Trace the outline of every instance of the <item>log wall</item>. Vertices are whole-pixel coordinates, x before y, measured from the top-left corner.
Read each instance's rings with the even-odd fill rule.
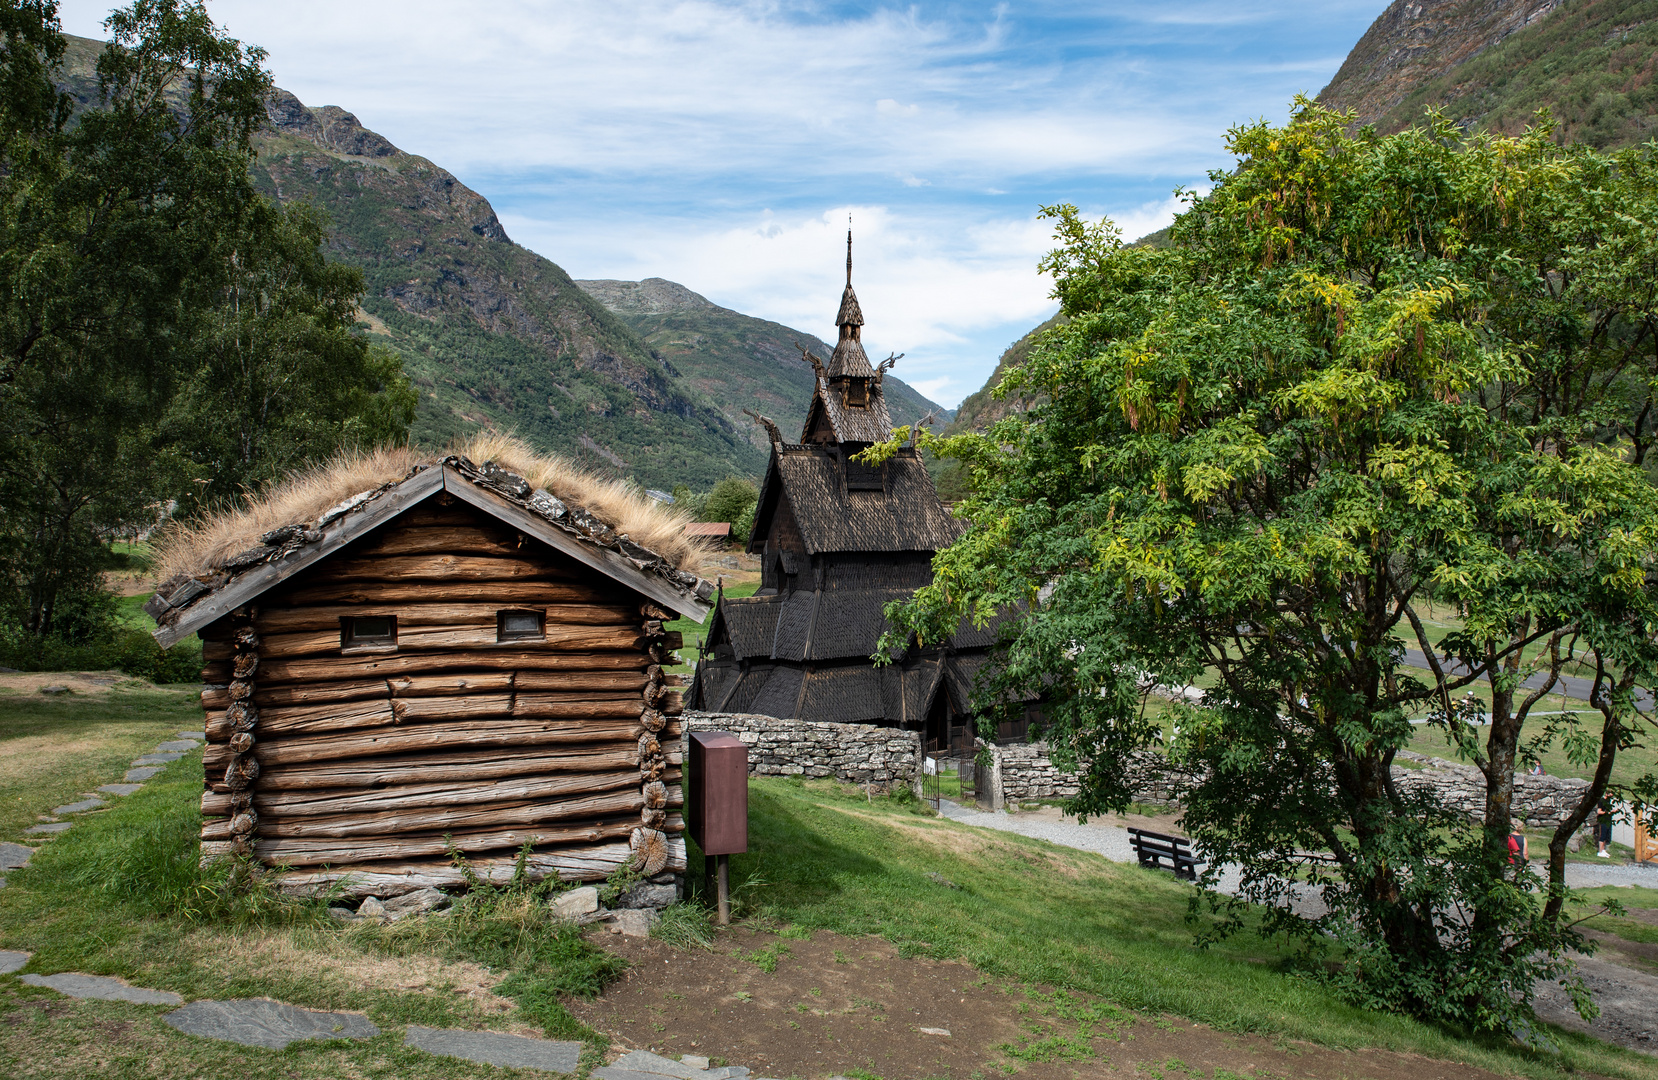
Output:
[[[203,858],[237,851],[289,869],[289,888],[343,887],[347,895],[385,895],[464,882],[449,853],[458,850],[485,880],[505,877],[526,844],[530,874],[597,881],[628,860],[649,877],[684,871],[680,678],[662,672],[680,641],[662,627],[672,612],[473,509],[439,495],[203,631],[206,728]],[[342,648],[343,619],[388,615],[396,618],[396,647]],[[504,608],[543,612],[545,634],[540,640],[497,641],[497,616]]]

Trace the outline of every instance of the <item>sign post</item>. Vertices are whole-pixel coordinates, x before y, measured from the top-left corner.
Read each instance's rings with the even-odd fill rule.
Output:
[[[704,854],[705,895],[711,892],[717,896],[718,923],[728,925],[730,914],[729,855],[747,851],[748,787],[747,745],[730,732],[690,732],[690,796],[688,820],[691,835]]]

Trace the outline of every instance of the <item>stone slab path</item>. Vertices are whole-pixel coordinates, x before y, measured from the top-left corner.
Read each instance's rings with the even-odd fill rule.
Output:
[[[54,822],[34,825],[23,830],[27,834],[56,834],[67,830],[72,827],[72,822]]]
[[[163,770],[160,766],[146,766],[137,768],[131,768],[124,774],[123,781],[129,784],[140,784],[153,778]]]
[[[633,1050],[608,1065],[593,1069],[589,1076],[598,1080],[662,1080],[665,1076],[679,1080],[747,1080],[751,1070],[742,1066],[729,1066],[712,1069],[707,1068],[708,1058],[688,1058],[678,1061],[643,1050]]]
[[[198,1000],[162,1017],[168,1025],[186,1034],[229,1041],[243,1045],[282,1050],[292,1042],[310,1039],[366,1039],[380,1035],[380,1029],[361,1014],[306,1010],[267,999],[246,999],[226,1001]]]
[[[18,869],[27,866],[34,849],[20,843],[0,843],[0,870]]]
[[[433,1029],[410,1024],[406,1031],[405,1044],[429,1053],[503,1067],[528,1068],[561,1073],[576,1072],[583,1047],[579,1042],[541,1040],[497,1033],[448,1029]]]
[[[26,965],[32,954],[25,952],[4,950],[0,950],[0,974],[10,974],[16,972]]]
[[[88,798],[76,802],[58,806],[51,812],[55,815],[60,815],[80,813],[100,808],[108,804],[105,799],[99,798]]]
[[[174,1005],[183,1003],[183,998],[172,992],[133,987],[120,979],[74,973],[61,973],[47,976],[28,974],[21,976],[21,981],[29,985],[48,988],[70,997],[114,1001],[125,1001],[137,1004]]]

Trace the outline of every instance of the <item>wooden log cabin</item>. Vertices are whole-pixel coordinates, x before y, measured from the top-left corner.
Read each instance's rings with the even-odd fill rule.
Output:
[[[598,881],[628,862],[659,883],[677,879],[685,871],[679,677],[663,673],[680,641],[662,625],[677,615],[703,621],[712,588],[588,510],[539,489],[508,468],[453,456],[413,466],[405,477],[347,497],[316,516],[255,534],[249,548],[173,576],[150,603],[164,647],[197,632],[203,641],[207,746],[201,846],[203,859],[237,851],[287,871],[283,886],[303,890],[341,885],[344,895],[387,897],[425,887],[465,884],[450,853],[460,851],[480,878],[504,881],[525,844],[531,876]]]

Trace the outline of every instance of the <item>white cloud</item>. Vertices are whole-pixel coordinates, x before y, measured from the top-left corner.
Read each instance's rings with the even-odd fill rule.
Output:
[[[814,0],[503,0],[482,4],[432,0],[212,0],[210,14],[238,37],[267,47],[276,81],[311,105],[340,104],[406,151],[430,157],[492,200],[512,236],[580,277],[669,277],[734,308],[828,337],[840,287],[845,211],[854,209],[858,241],[857,283],[872,348],[909,353],[897,374],[950,405],[982,383],[1003,348],[1055,309],[1035,265],[1052,240],[1035,208],[1064,201],[1110,213],[1130,240],[1168,224],[1178,206],[1164,193],[1227,164],[1221,144],[1226,127],[1261,116],[1282,117],[1292,93],[1321,85],[1382,4],[1380,0],[1191,0],[1175,7],[1116,0],[1048,0],[975,12],[950,3],[854,6],[850,15]],[[114,0],[60,0],[66,30],[94,36]]]

